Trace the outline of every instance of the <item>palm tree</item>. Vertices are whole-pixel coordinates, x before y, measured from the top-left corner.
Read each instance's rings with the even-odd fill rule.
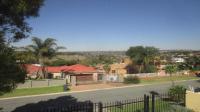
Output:
[[[42,67],[43,76],[39,76],[41,77],[44,78],[47,76],[45,76],[46,74],[45,71],[46,73],[45,68],[45,61],[48,59],[53,58],[51,57],[55,56],[56,52],[60,49],[65,49],[64,47],[58,46],[57,45],[56,40],[52,38],[48,38],[44,40],[41,39],[37,37],[33,37],[32,40],[33,44],[29,45],[25,48],[26,50],[33,53],[37,60],[37,61]]]
[[[176,73],[177,71],[177,67],[174,65],[167,65],[165,68],[165,72],[170,75],[170,78],[172,82],[172,86],[174,86],[174,82],[172,78],[172,74]]]

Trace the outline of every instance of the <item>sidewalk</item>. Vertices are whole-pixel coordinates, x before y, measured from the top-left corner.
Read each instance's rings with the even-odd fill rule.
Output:
[[[136,86],[134,87],[140,86],[151,85],[158,84],[162,84],[171,83],[171,81],[166,81],[162,82],[153,82],[147,83],[131,84],[115,83],[104,83],[96,84],[80,85],[74,86],[69,89],[73,92],[74,90],[74,92],[81,91],[95,90],[106,89],[112,89],[119,88],[128,87],[132,87]],[[192,79],[188,80],[179,80],[174,82],[183,82],[187,81],[200,80],[198,79]]]
[[[74,86],[69,89],[72,91],[81,91],[88,90],[99,89],[103,89],[117,87],[127,86],[127,85],[120,83],[108,83],[102,84],[103,83],[99,84],[95,84],[81,85]]]

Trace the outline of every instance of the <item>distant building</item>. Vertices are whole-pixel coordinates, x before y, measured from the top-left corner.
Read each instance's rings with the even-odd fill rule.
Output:
[[[110,65],[110,70],[109,74],[114,75],[123,75],[127,74],[127,66],[133,62],[128,58],[123,59],[120,63],[115,63]]]
[[[185,62],[185,59],[183,58],[172,58],[172,61],[176,63],[181,63]]]

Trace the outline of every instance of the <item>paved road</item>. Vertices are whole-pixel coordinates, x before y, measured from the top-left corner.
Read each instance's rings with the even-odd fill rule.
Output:
[[[23,108],[30,107],[38,107],[36,106],[45,107],[51,105],[59,105],[63,104],[66,105],[70,103],[68,102],[81,102],[89,100],[93,102],[104,102],[115,101],[120,100],[133,99],[137,97],[141,97],[145,94],[149,93],[149,91],[156,91],[161,93],[165,93],[171,85],[171,83],[164,83],[160,84],[157,84],[141,86],[131,87],[121,88],[106,90],[101,90],[85,92],[77,93],[67,93],[54,95],[40,96],[34,97],[20,98],[1,100],[0,98],[0,107],[3,107],[5,112],[9,112],[15,110],[19,110]],[[194,80],[192,81],[175,82],[177,83],[175,84],[183,85],[187,87],[190,85],[196,87],[200,87],[200,81]]]

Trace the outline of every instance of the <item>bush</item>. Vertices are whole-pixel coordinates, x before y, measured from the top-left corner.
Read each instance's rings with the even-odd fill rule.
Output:
[[[186,88],[184,86],[176,85],[177,86],[172,86],[169,90],[169,94],[172,101],[175,101],[177,103],[183,103],[185,99],[185,94]]]
[[[135,74],[139,73],[139,66],[132,64],[128,65],[127,64],[126,68],[128,72],[128,74]]]
[[[152,65],[146,65],[142,70],[141,72],[144,73],[153,73],[157,72],[157,70],[156,66]]]
[[[135,84],[136,84],[140,83],[140,80],[138,76],[126,76],[128,77],[124,78],[124,83],[128,84],[132,84],[130,83]]]

